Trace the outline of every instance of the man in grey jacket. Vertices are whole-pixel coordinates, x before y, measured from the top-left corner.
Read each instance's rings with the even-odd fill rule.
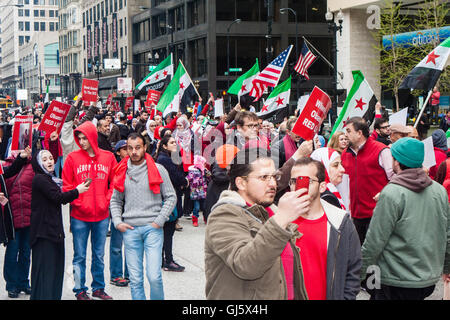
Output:
[[[151,289],[150,300],[164,300],[164,294],[161,270],[162,261],[163,227],[176,205],[177,198],[168,173],[164,167],[154,162],[150,155],[146,153],[145,139],[139,134],[131,133],[127,141],[127,151],[129,156],[121,161],[119,165],[115,168],[114,191],[110,204],[112,221],[117,230],[123,233],[123,237],[127,267],[129,272],[132,300],[145,300],[144,284],[144,269],[143,265],[145,253],[147,274]]]

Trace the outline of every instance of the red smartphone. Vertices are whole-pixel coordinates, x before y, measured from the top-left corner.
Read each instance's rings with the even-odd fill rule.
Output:
[[[296,186],[295,190],[300,190],[298,189],[306,188],[307,190],[306,195],[309,191],[310,178],[306,176],[298,176],[296,182]],[[305,194],[306,193],[304,193],[299,196],[299,197]]]

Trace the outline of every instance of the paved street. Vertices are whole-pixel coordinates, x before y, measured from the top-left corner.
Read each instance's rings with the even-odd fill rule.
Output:
[[[205,226],[202,219],[199,219],[199,228],[194,228],[190,220],[183,218],[179,221],[183,228],[182,232],[175,232],[174,239],[174,259],[180,264],[186,267],[185,271],[180,273],[163,271],[163,277],[165,296],[166,300],[204,300],[205,296],[204,289],[205,285],[204,268],[204,254],[203,256]],[[66,271],[63,292],[63,300],[74,300],[73,288],[72,265],[73,252],[72,247],[72,235],[69,231],[68,226],[68,212],[67,207],[64,207],[64,219],[66,230],[66,259],[65,263]],[[109,237],[106,244],[105,261],[105,278],[106,286],[105,291],[116,300],[130,300],[131,296],[129,287],[122,288],[109,284],[110,275],[109,270]],[[5,250],[5,246],[0,246],[0,300],[13,300],[8,298],[5,288],[5,282],[3,276],[3,261]],[[437,286],[435,292],[427,299],[438,300],[442,299],[442,282],[440,281]],[[92,280],[90,273],[90,249],[88,245],[88,258],[86,275],[87,279],[86,284],[89,286]],[[366,293],[362,292],[358,296],[358,300],[367,300],[369,297]],[[149,286],[146,279],[145,284],[147,298],[149,298]],[[29,297],[21,293],[18,300],[27,300]]]

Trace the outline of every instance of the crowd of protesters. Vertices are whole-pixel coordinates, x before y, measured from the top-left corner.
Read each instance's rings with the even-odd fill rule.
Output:
[[[343,131],[326,138],[321,134],[307,142],[293,131],[298,116],[288,116],[280,123],[274,124],[237,105],[220,117],[214,118],[214,101],[212,97],[203,106],[201,98],[197,106],[164,116],[154,108],[123,112],[100,103],[83,106],[83,97],[79,94],[71,106],[60,133],[34,130],[31,147],[21,151],[10,150],[14,116],[4,117],[0,153],[3,163],[0,198],[2,205],[0,240],[6,247],[3,271],[9,298],[17,298],[22,291],[35,300],[61,300],[64,273],[65,241],[62,213],[62,204],[70,204],[70,230],[73,240],[73,292],[77,300],[114,299],[105,292],[105,245],[110,236],[110,283],[119,287],[130,287],[132,299],[145,300],[144,274],[150,284],[150,300],[164,300],[163,272],[182,272],[186,269],[175,261],[172,252],[174,235],[183,229],[179,222],[182,217],[191,219],[193,228],[205,223],[205,270],[207,299],[276,299],[353,300],[361,290],[366,290],[373,299],[423,299],[431,294],[439,279],[450,282],[450,165],[445,130],[450,122],[446,117],[432,135],[436,164],[430,168],[423,168],[424,152],[423,135],[411,126],[391,125],[378,103],[373,129],[364,118],[355,117],[348,120]],[[86,280],[88,239],[92,248],[90,296]],[[23,112],[33,115],[35,124],[40,123],[46,108]]]

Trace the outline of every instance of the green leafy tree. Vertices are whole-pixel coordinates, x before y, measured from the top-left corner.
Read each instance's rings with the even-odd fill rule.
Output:
[[[381,9],[380,16],[380,28],[377,32],[373,34],[379,44],[375,48],[380,51],[380,83],[385,91],[392,91],[395,101],[395,110],[399,112],[399,88],[404,78],[414,66],[415,58],[413,50],[409,48],[405,48],[395,43],[396,35],[404,32],[411,31],[411,17],[404,10],[401,3],[398,3],[391,0],[385,0],[384,5]],[[382,44],[382,37],[387,36],[391,44],[390,48],[385,48]]]

